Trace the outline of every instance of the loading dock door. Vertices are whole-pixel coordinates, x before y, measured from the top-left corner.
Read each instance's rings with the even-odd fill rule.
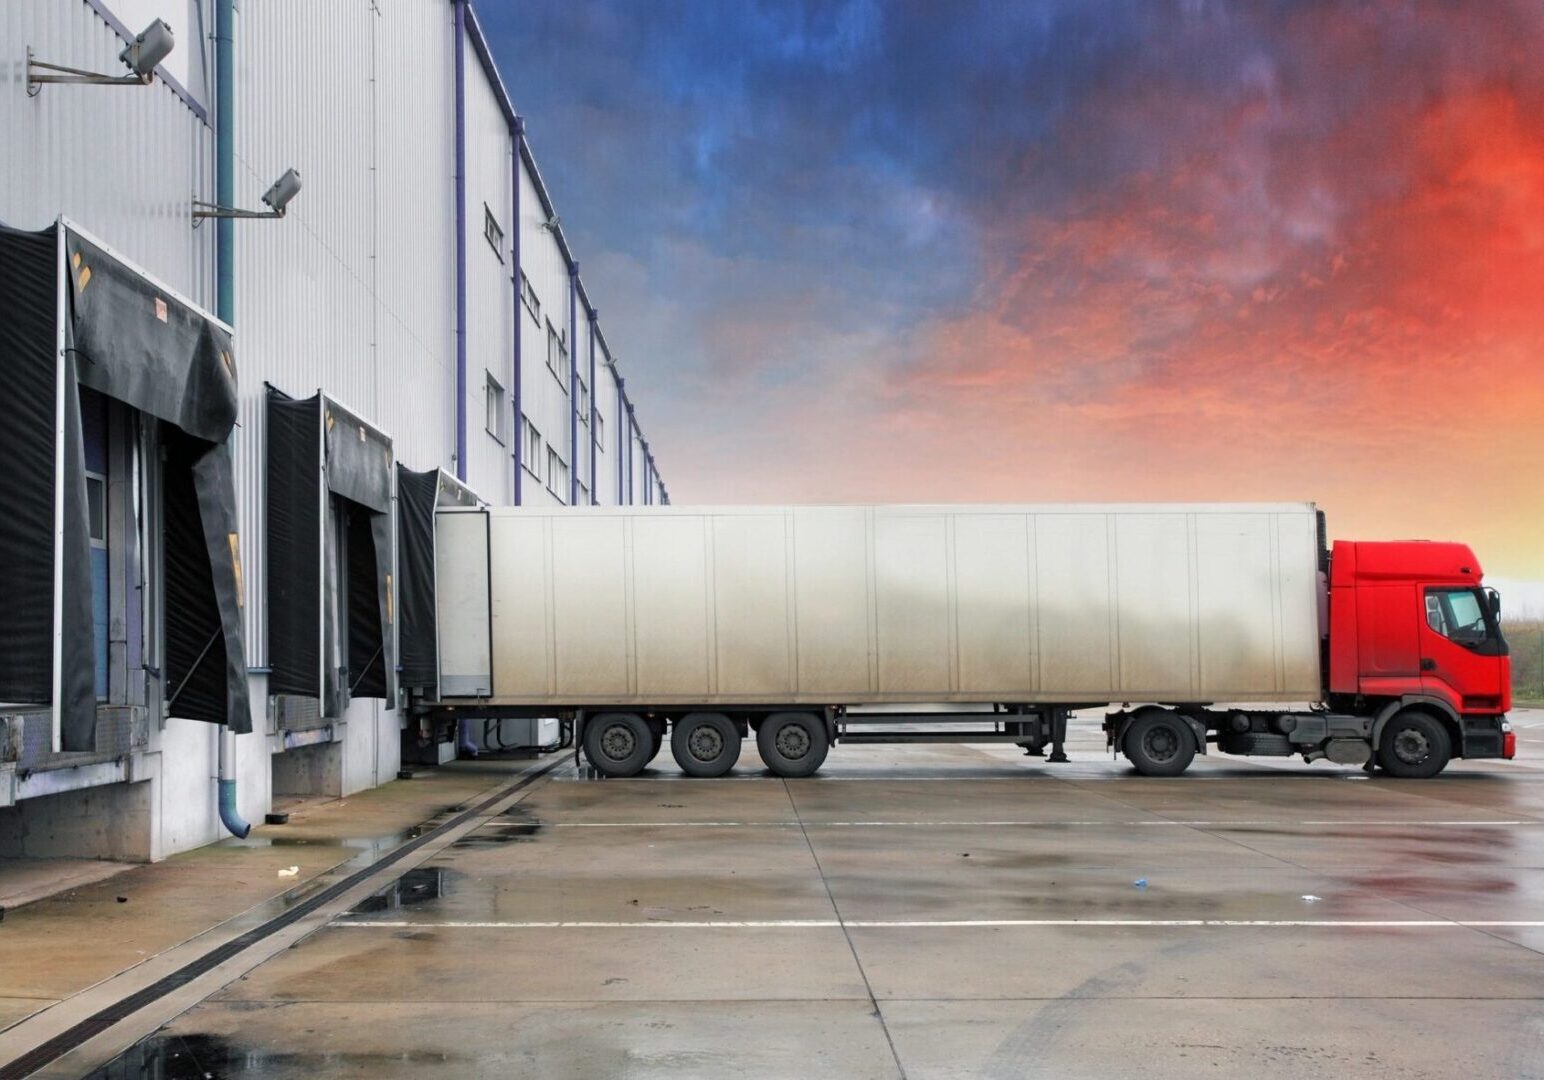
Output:
[[[117,400],[160,422],[164,463],[166,642],[163,688],[171,715],[251,730],[241,612],[243,602],[233,476],[227,440],[236,418],[237,388],[230,329],[63,220],[36,234],[0,227],[0,372],[6,380],[6,437],[0,440],[0,677],[0,703],[52,707],[58,718],[58,749],[89,750],[95,747],[96,695],[90,507],[81,412],[82,388]]]
[[[299,401],[270,386],[267,403],[267,526],[270,692],[318,699],[325,716],[339,716],[352,697],[377,697],[394,703],[396,692],[396,620],[393,566],[392,492],[393,460],[391,439],[321,393]]]
[[[401,684],[408,689],[417,691],[430,701],[440,699],[436,577],[439,556],[435,525],[436,509],[446,507],[477,507],[481,502],[472,490],[439,468],[418,472],[397,463],[398,565],[400,605],[399,644]]]

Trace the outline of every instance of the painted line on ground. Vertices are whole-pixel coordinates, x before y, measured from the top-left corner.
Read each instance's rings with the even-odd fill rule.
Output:
[[[1181,820],[1159,819],[1124,820],[1015,820],[978,821],[958,820],[899,820],[799,821],[781,820],[757,821],[687,821],[675,820],[592,822],[542,822],[552,828],[692,828],[793,827],[821,828],[850,827],[1140,827],[1165,826],[1226,828],[1259,826],[1288,827],[1351,826],[1362,827],[1481,827],[1544,826],[1544,820],[1377,820],[1333,819],[1298,821],[1282,821],[1278,819],[1218,820]]]
[[[1268,920],[1220,919],[1040,919],[932,920],[846,920],[828,919],[794,920],[518,921],[433,921],[379,920],[340,918],[331,925],[357,929],[514,929],[518,930],[587,929],[734,929],[939,928],[1099,927],[1116,928],[1173,927],[1198,927],[1427,929],[1442,928],[1463,929],[1544,928],[1544,920],[1380,920],[1290,919]]]

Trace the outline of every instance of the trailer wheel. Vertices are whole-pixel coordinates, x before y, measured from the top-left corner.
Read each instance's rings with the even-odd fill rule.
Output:
[[[765,764],[777,776],[788,778],[808,777],[817,771],[827,756],[829,744],[824,723],[818,716],[806,713],[779,713],[762,720],[757,733],[758,749]]]
[[[653,761],[658,755],[662,747],[664,739],[664,722],[660,720],[651,720],[648,724],[652,736],[651,749],[646,764]]]
[[[591,717],[585,725],[583,745],[586,757],[593,766],[605,776],[616,778],[631,777],[640,772],[650,760],[656,744],[650,726],[640,717],[634,714],[610,713]]]
[[[1196,751],[1194,736],[1182,718],[1167,712],[1155,711],[1139,717],[1130,724],[1123,740],[1122,751],[1141,775],[1158,777],[1177,776],[1184,772],[1193,759]]]
[[[1395,715],[1384,727],[1377,753],[1378,764],[1392,776],[1403,778],[1430,778],[1441,772],[1451,758],[1451,739],[1443,724],[1425,711],[1407,709]]]
[[[674,723],[671,738],[672,753],[677,763],[686,774],[696,777],[717,777],[729,773],[741,754],[742,742],[738,728],[729,718],[721,714],[705,713],[690,714]]]

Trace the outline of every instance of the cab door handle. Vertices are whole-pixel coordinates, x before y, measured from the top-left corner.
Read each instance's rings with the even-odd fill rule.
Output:
[[[1430,658],[1422,658],[1420,662],[1420,669],[1423,671],[1435,671],[1437,666],[1435,660]]]

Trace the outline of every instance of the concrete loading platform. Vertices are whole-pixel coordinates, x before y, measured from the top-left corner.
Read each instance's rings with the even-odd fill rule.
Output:
[[[0,1068],[74,1030],[70,1049],[41,1063],[40,1075],[121,1077],[662,1076],[1542,1076],[1544,1064],[1544,712],[1517,711],[1518,761],[1462,762],[1431,782],[1367,778],[1360,770],[1206,757],[1179,780],[1144,780],[1108,757],[1087,724],[1074,724],[1070,765],[1028,763],[1011,748],[944,745],[843,747],[816,779],[783,781],[762,773],[751,749],[729,779],[689,781],[666,758],[632,781],[585,779],[566,757],[524,764],[462,763],[338,803],[308,807],[289,824],[133,871],[7,913],[0,938]],[[189,969],[224,941],[236,947]]]

